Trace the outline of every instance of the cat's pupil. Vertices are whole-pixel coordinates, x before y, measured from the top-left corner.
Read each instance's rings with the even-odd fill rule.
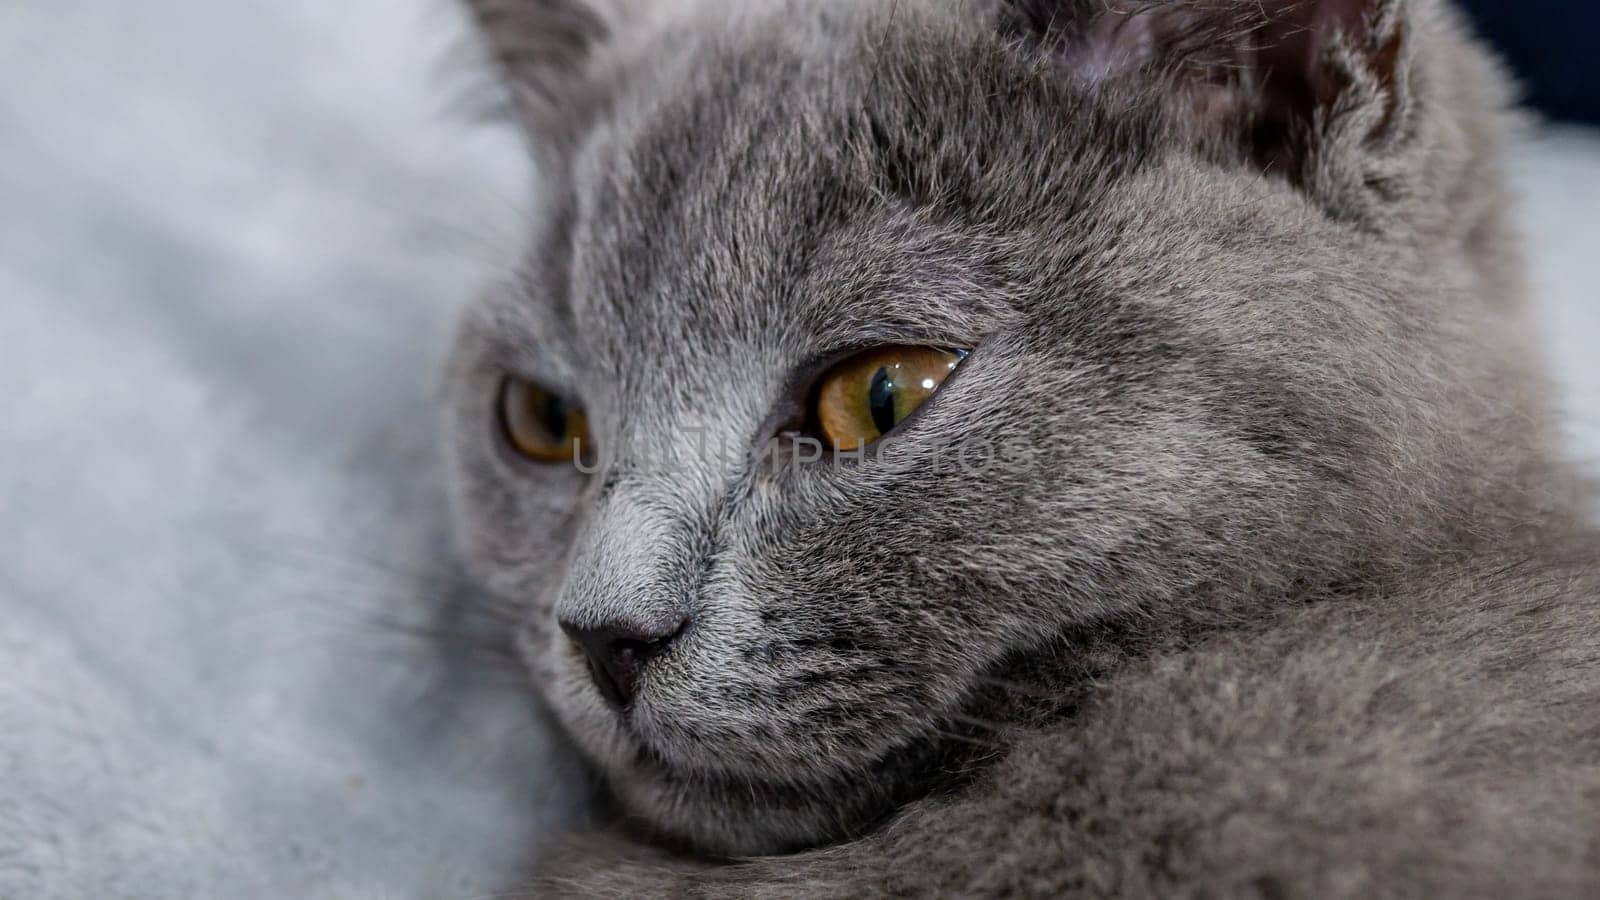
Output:
[[[881,434],[886,433],[893,429],[896,423],[894,405],[894,396],[895,386],[887,367],[880,367],[874,375],[868,393],[869,410],[875,426]]]
[[[569,410],[566,403],[560,397],[550,394],[546,394],[544,406],[542,413],[543,423],[548,435],[557,442],[564,441],[567,436],[569,419]]]

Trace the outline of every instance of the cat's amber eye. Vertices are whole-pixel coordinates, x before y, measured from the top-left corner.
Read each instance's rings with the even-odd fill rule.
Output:
[[[570,404],[563,398],[531,382],[509,376],[502,385],[500,400],[500,421],[509,444],[520,454],[532,460],[543,463],[575,462],[593,450],[588,431],[587,419],[582,409]]]
[[[840,363],[824,375],[815,394],[813,420],[823,442],[835,451],[854,450],[879,440],[924,404],[967,356],[966,351],[908,346],[890,346],[861,353]]]

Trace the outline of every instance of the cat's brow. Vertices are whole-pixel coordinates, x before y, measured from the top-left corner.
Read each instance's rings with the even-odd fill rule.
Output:
[[[557,384],[569,385],[577,382],[584,353],[581,337],[572,320],[570,307],[559,297],[545,296],[528,279],[519,277],[505,283],[482,298],[471,316],[478,327],[472,329],[486,343],[485,354],[502,367]]]

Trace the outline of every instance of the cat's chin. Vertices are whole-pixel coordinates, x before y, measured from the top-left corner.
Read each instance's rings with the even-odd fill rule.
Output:
[[[624,738],[627,748],[612,743],[607,752],[588,754],[605,778],[609,794],[627,821],[648,832],[653,839],[708,855],[740,857],[788,853],[847,841],[879,824],[908,802],[951,784],[969,756],[971,747],[929,735],[906,744],[865,767],[809,781],[766,779],[740,774],[699,771],[689,774],[674,768],[657,749],[635,739]]]
[[[703,854],[732,857],[786,853],[846,841],[879,824],[900,807],[952,781],[952,772],[968,771],[975,745],[950,731],[908,716],[887,723],[874,720],[871,734],[858,729],[856,746],[843,749],[802,731],[760,742],[729,732],[709,708],[687,709],[669,685],[646,686],[629,709],[617,710],[602,699],[575,649],[548,645],[529,632],[524,656],[548,708],[603,780],[622,822],[656,840]]]
[[[557,678],[544,682],[546,698],[566,732],[602,778],[610,800],[623,823],[655,841],[705,855],[735,857],[789,853],[850,840],[883,821],[903,805],[951,783],[955,773],[968,769],[973,745],[948,739],[938,730],[902,741],[876,759],[853,765],[823,758],[804,775],[771,758],[748,758],[744,752],[718,752],[707,740],[696,741],[694,769],[684,766],[685,748],[658,745],[632,728],[629,717],[592,700],[578,683],[569,691],[549,690],[563,681]]]

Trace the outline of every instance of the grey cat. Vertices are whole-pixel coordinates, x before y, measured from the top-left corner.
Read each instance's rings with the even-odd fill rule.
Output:
[[[1600,587],[1586,485],[1559,457],[1523,312],[1520,264],[1500,165],[1514,125],[1507,80],[1449,7],[1429,0],[679,0],[471,0],[541,166],[540,213],[524,265],[465,318],[447,389],[461,542],[475,578],[506,612],[539,693],[606,782],[618,825],[545,848],[527,889],[532,896],[1592,896],[1600,891]]]

